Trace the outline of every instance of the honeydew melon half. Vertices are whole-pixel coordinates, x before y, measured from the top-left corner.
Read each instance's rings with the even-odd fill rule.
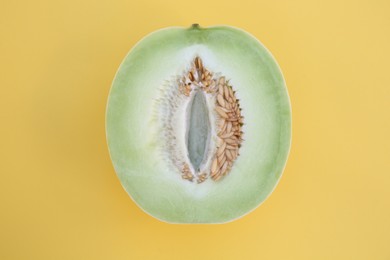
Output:
[[[149,214],[160,220],[171,223],[222,223],[232,221],[255,209],[269,196],[279,181],[287,160],[291,139],[291,112],[288,92],[280,69],[269,51],[254,37],[242,30],[227,26],[203,28],[195,24],[188,28],[173,27],[156,31],[143,38],[127,55],[116,74],[108,99],[106,119],[106,133],[111,158],[116,172],[124,188],[137,205]]]

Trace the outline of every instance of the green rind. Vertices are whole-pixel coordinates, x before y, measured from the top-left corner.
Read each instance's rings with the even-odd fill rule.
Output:
[[[254,38],[244,31],[226,26],[206,28],[169,28],[155,32],[147,36],[134,47],[122,63],[114,80],[108,101],[106,122],[107,138],[111,157],[118,176],[123,186],[136,203],[146,212],[161,220],[172,223],[221,223],[233,220],[251,211],[264,201],[275,187],[283,171],[290,148],[291,134],[291,110],[287,90],[280,69],[270,53]],[[153,109],[155,101],[158,96],[158,89],[170,74],[180,73],[181,71],[172,72],[180,59],[181,51],[194,46],[205,46],[222,65],[224,75],[236,75],[231,80],[241,100],[246,124],[244,128],[246,140],[241,150],[241,154],[229,176],[217,183],[209,182],[199,185],[189,183],[181,180],[179,175],[167,168],[165,163],[161,158],[158,148],[160,144],[156,130],[156,120]]]

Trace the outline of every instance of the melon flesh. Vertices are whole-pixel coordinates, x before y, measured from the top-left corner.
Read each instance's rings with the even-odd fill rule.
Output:
[[[242,30],[226,26],[203,28],[193,26],[189,28],[172,27],[156,31],[142,39],[128,54],[120,66],[113,82],[108,101],[106,119],[106,133],[111,158],[116,172],[124,188],[137,205],[147,213],[163,221],[171,223],[224,223],[239,218],[259,206],[272,192],[280,178],[286,163],[290,147],[291,137],[291,110],[288,94],[282,74],[276,62],[268,50],[255,38]],[[243,141],[239,156],[228,175],[221,180],[216,182],[209,179],[200,184],[183,180],[178,172],[169,166],[165,157],[170,155],[164,151],[165,138],[162,134],[161,122],[166,116],[159,105],[162,95],[161,89],[173,87],[173,79],[178,75],[182,75],[197,55],[202,58],[204,66],[211,71],[220,73],[228,79],[240,100],[242,114],[245,118]],[[177,129],[179,133],[185,132],[188,124],[185,120],[177,120]],[[177,148],[185,150],[186,142],[177,141]],[[202,116],[200,112],[192,111],[193,116]],[[196,164],[200,163],[200,158],[191,158]],[[191,140],[191,144],[196,144],[197,140]]]

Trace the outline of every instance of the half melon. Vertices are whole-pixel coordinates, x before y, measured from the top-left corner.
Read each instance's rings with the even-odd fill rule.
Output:
[[[137,205],[150,215],[168,223],[224,223],[239,218],[259,206],[270,194],[278,183],[286,163],[291,143],[291,111],[289,97],[281,70],[268,50],[254,37],[242,30],[227,26],[203,28],[195,24],[188,28],[173,27],[156,31],[143,38],[128,54],[120,66],[112,85],[108,100],[106,119],[106,131],[110,155],[116,172],[124,188]]]

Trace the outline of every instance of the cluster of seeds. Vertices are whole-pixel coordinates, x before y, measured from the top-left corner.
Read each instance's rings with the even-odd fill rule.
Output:
[[[188,180],[192,182],[194,178],[194,176],[191,171],[188,164],[186,163],[183,164],[182,173],[182,178]],[[208,176],[207,173],[202,173],[197,175],[197,183],[201,183],[205,181],[206,180]]]
[[[233,163],[239,155],[239,149],[243,140],[242,137],[243,133],[241,130],[243,123],[243,118],[241,115],[241,110],[239,106],[239,100],[237,100],[231,87],[223,76],[218,81],[217,102],[215,110],[220,117],[220,122],[218,135],[219,141],[216,154],[211,167],[211,178],[216,181],[227,174],[231,169]]]
[[[193,181],[194,176],[193,175],[191,172],[191,171],[187,163],[184,163],[182,170],[182,178],[190,181]]]
[[[216,101],[215,108],[217,114],[219,118],[218,131],[218,140],[217,151],[211,165],[210,173],[196,174],[198,184],[205,181],[209,175],[215,181],[228,174],[232,167],[234,162],[239,155],[239,149],[243,140],[242,137],[243,133],[241,130],[243,123],[243,119],[239,105],[239,100],[235,98],[235,93],[229,83],[224,77],[215,78],[211,72],[204,67],[200,58],[196,57],[191,68],[188,73],[180,79],[179,86],[179,92],[186,96],[190,96],[191,92],[194,88],[198,88],[202,90],[206,93],[214,96]],[[188,164],[184,163],[182,170],[182,178],[191,181],[196,177],[192,174]]]
[[[180,93],[186,96],[190,96],[191,90],[196,87],[197,87],[209,94],[217,92],[217,83],[216,79],[213,79],[213,74],[203,66],[203,64],[200,58],[196,57],[190,70],[180,81],[179,88]]]
[[[207,178],[207,173],[203,173],[199,175],[198,176],[197,183],[201,183],[205,181]]]
[[[191,82],[187,82],[189,83],[181,84],[179,85],[179,89],[180,93],[188,97],[188,95],[189,97],[192,89]],[[186,82],[186,78],[184,77],[182,80],[182,82]]]

